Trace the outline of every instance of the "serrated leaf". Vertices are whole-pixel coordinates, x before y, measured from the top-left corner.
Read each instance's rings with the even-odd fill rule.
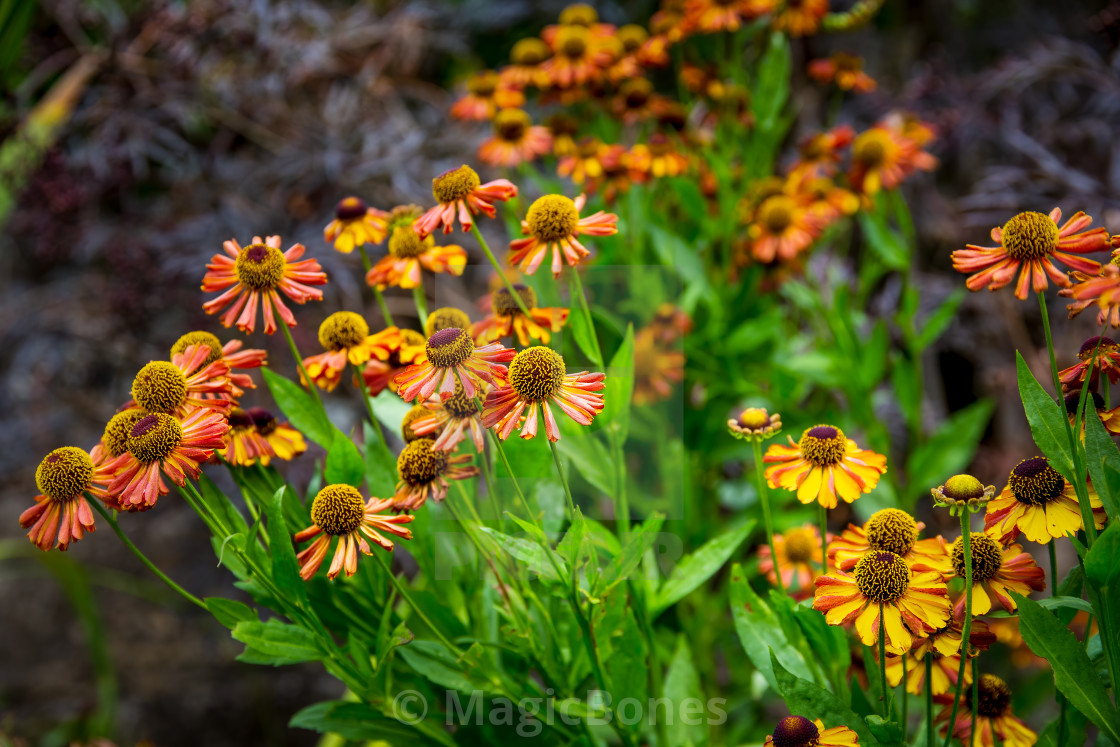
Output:
[[[1074,482],[1072,459],[1067,431],[1068,420],[1065,410],[1043,388],[1036,379],[1019,352],[1016,351],[1016,360],[1018,385],[1025,412],[1035,442],[1044,455],[1048,457],[1049,463],[1069,481]]]
[[[655,617],[662,611],[671,606],[704,583],[721,568],[754,528],[755,520],[747,520],[725,533],[710,540],[693,553],[682,558],[658,591],[651,605],[651,616]]]
[[[266,367],[261,369],[263,377],[277,405],[294,427],[322,447],[329,448],[333,439],[334,429],[329,420],[313,396],[295,382]]]
[[[797,676],[785,669],[775,656],[771,656],[772,667],[778,690],[781,694],[790,712],[796,714],[809,714],[825,723],[829,727],[846,726],[857,733],[859,744],[864,747],[880,744],[864,720],[835,695],[819,685]]]

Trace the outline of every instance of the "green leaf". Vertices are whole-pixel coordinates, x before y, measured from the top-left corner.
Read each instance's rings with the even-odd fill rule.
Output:
[[[651,548],[656,539],[665,519],[665,515],[656,511],[632,533],[622,551],[621,555],[613,560],[603,571],[600,584],[596,587],[593,596],[602,596],[620,582],[629,578],[638,566],[647,550]]]
[[[1010,591],[1018,607],[1022,636],[1032,651],[1049,662],[1054,673],[1056,686],[1073,706],[1115,741],[1120,742],[1120,720],[1099,677],[1094,675],[1095,670],[1083,646],[1069,629],[1037,602]]]
[[[1117,591],[1117,582],[1120,578],[1120,524],[1110,523],[1107,527],[1099,536],[1084,558],[1084,567],[1087,578],[1099,587],[1111,587],[1113,591]]]
[[[332,426],[333,439],[328,447],[328,451],[325,468],[325,478],[329,484],[347,484],[360,489],[365,477],[366,466],[362,456],[358,449],[348,436]]]
[[[614,495],[615,483],[611,468],[611,459],[609,451],[595,433],[591,433],[579,428],[573,428],[568,430],[556,444],[561,455],[568,460],[591,485],[606,495]]]
[[[910,261],[909,250],[904,239],[884,222],[881,217],[862,211],[858,216],[858,221],[870,247],[883,263],[893,270],[902,270],[908,268]]]
[[[869,747],[880,743],[863,719],[854,712],[836,695],[816,684],[790,673],[773,654],[771,661],[774,676],[778,684],[777,689],[781,694],[790,712],[796,714],[811,714],[813,718],[820,719],[827,727],[846,726],[856,732],[861,747]]]
[[[671,606],[704,583],[721,568],[754,528],[755,520],[743,521],[727,532],[709,541],[692,554],[683,557],[658,591],[651,605],[651,616],[655,617],[661,612]]]
[[[953,414],[939,426],[929,439],[912,452],[907,463],[908,482],[911,494],[921,491],[928,493],[929,486],[939,484],[947,476],[959,473],[970,463],[994,409],[994,400],[981,400]]]
[[[289,720],[289,726],[317,731],[326,734],[336,734],[348,740],[380,742],[390,744],[414,744],[420,736],[416,729],[397,719],[388,717],[364,703],[337,700],[318,703],[300,710]],[[408,703],[410,714],[419,715],[420,703]],[[446,744],[455,744],[448,736],[447,741],[439,740]]]
[[[1120,451],[1098,417],[1087,417],[1085,421],[1085,435],[1086,460],[1093,486],[1103,503],[1110,521],[1115,524],[1120,520]],[[1093,413],[1092,400],[1086,409],[1087,413]]]
[[[692,654],[686,635],[678,634],[675,654],[669,665],[664,682],[664,696],[681,717],[674,719],[667,724],[668,744],[681,747],[699,747],[709,742],[709,729],[703,718],[689,718],[693,723],[686,723],[685,715],[690,701],[705,703],[698,675],[692,660]]]
[[[294,427],[324,448],[329,448],[334,436],[334,428],[313,396],[295,382],[265,367],[261,369],[263,377],[277,405]]]
[[[237,658],[241,661],[260,664],[270,664],[277,666],[318,660],[322,658],[313,634],[304,628],[283,623],[276,619],[271,619],[266,622],[248,621],[239,622],[232,631],[232,638],[246,644],[247,650]]]
[[[377,418],[389,433],[396,433],[399,428],[406,413],[411,409],[411,405],[403,400],[394,392],[387,388],[371,399],[371,405]]]
[[[206,597],[204,601],[208,610],[223,626],[232,629],[241,622],[258,620],[257,614],[253,609],[241,602],[234,600],[218,597]]]
[[[526,565],[530,571],[549,579],[559,580],[555,570],[544,550],[538,542],[523,538],[510,536],[490,527],[480,527],[481,531],[494,538],[500,547],[512,556]],[[557,559],[562,572],[564,569],[564,561]]]
[[[1066,596],[1054,596],[1038,601],[1039,605],[1048,610],[1052,611],[1057,609],[1066,608],[1093,613],[1093,609],[1089,602],[1081,598]]]
[[[575,287],[575,281],[573,281],[570,297],[572,306],[568,320],[568,326],[571,330],[577,345],[591,363],[599,369],[602,365],[602,361],[598,360],[596,355],[597,337],[591,321],[579,301],[579,295]]]
[[[731,574],[730,595],[733,620],[741,643],[748,656],[773,689],[781,691],[771,663],[774,657],[799,676],[809,679],[814,677],[803,652],[790,643],[780,622],[771,607],[756,594],[747,581],[740,565],[734,564]]]
[[[613,357],[606,371],[604,398],[604,409],[597,418],[613,432],[619,443],[625,443],[629,430],[631,402],[634,382],[634,341],[633,324],[628,327],[622,343]]]
[[[387,498],[394,494],[397,478],[396,458],[382,439],[378,437],[369,423],[364,423],[363,427],[364,435],[366,483],[371,496]]]
[[[409,667],[435,684],[445,688],[468,693],[478,688],[490,691],[494,689],[488,676],[473,677],[473,668],[465,661],[458,660],[442,643],[426,640],[415,640],[410,645],[399,648],[398,651]]]
[[[903,732],[900,723],[893,721],[888,721],[877,715],[870,715],[865,718],[868,727],[881,744],[896,745],[901,745]]]
[[[289,533],[284,519],[283,502],[286,487],[281,487],[268,500],[264,501],[263,506],[267,520],[267,526],[270,553],[273,560],[272,565],[273,580],[279,590],[286,595],[296,604],[305,604],[307,600],[306,584],[300,576],[292,537]]]
[[[1072,459],[1067,432],[1068,419],[1064,407],[1060,406],[1042,387],[1031,372],[1021,355],[1017,350],[1016,361],[1019,391],[1034,440],[1044,455],[1048,457],[1050,464],[1068,480],[1074,481]]]
[[[956,313],[966,294],[964,288],[958,288],[952,293],[945,300],[921,325],[920,330],[915,334],[914,346],[918,352],[926,349],[941,336],[955,318]]]
[[[790,83],[791,57],[789,44],[784,34],[775,32],[770,35],[766,50],[761,59],[758,68],[757,83],[752,96],[752,107],[758,121],[759,130],[767,131],[774,129],[780,118],[790,91]]]

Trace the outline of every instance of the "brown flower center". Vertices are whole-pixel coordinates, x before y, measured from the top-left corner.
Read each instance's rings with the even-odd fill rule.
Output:
[[[388,242],[389,252],[394,256],[401,259],[412,258],[418,256],[434,246],[434,239],[430,236],[422,239],[409,223],[394,228]]]
[[[1061,495],[1066,485],[1064,477],[1050,466],[1046,457],[1039,456],[1023,460],[1014,467],[1009,477],[1009,485],[1018,503],[1038,506],[1047,504]]]
[[[780,234],[792,224],[794,212],[794,203],[790,198],[783,196],[773,196],[768,198],[760,205],[758,222],[765,226],[769,234]]]
[[[364,201],[357,197],[352,196],[344,198],[337,203],[335,214],[337,219],[341,221],[351,221],[359,219],[366,215],[368,208]]]
[[[335,351],[352,348],[363,342],[369,335],[369,327],[365,320],[359,315],[353,312],[341,311],[333,314],[326,318],[319,327],[318,336],[320,343],[325,350]]]
[[[815,552],[821,545],[810,530],[804,529],[791,529],[784,534],[786,556],[791,563],[810,563],[814,556]]]
[[[132,397],[140,407],[150,412],[170,413],[186,401],[187,391],[187,383],[183,372],[174,364],[164,361],[153,361],[144,366],[136,376],[132,386]]]
[[[323,530],[327,535],[338,536],[347,535],[355,531],[361,526],[364,516],[365,503],[360,493],[354,487],[344,484],[335,484],[324,487],[313,500],[310,512],[312,522]]]
[[[521,313],[517,301],[507,288],[503,287],[493,292],[491,298],[493,311],[496,315],[505,316]],[[523,284],[514,284],[513,288],[524,305],[530,311],[536,308],[537,300],[535,290]]]
[[[426,353],[431,365],[437,368],[448,368],[458,366],[468,359],[474,351],[474,344],[469,334],[461,328],[447,328],[436,332],[430,336],[426,344]]]
[[[846,438],[840,429],[827,425],[819,425],[805,431],[799,442],[799,447],[802,457],[816,466],[827,466],[839,463],[843,458],[846,451]]]
[[[480,186],[481,182],[477,173],[468,166],[463,165],[458,168],[447,171],[433,179],[433,196],[436,201],[442,204],[449,204],[463,199]]]
[[[113,457],[120,456],[128,451],[127,441],[134,425],[148,413],[134,407],[117,413],[107,422],[102,438],[102,443],[109,455]]]
[[[285,271],[286,262],[282,253],[277,249],[266,244],[252,244],[241,251],[235,262],[235,271],[241,283],[250,290],[261,291],[275,289],[283,279]]]
[[[873,551],[865,554],[855,566],[854,573],[858,589],[863,596],[875,602],[894,603],[906,593],[911,579],[910,569],[905,560],[897,554],[887,551]]]
[[[989,580],[997,575],[1002,565],[1002,546],[985,533],[970,533],[970,545],[972,564],[972,579],[974,584]],[[966,575],[963,546],[963,537],[959,537],[952,546],[950,554],[953,567],[957,576],[964,579]]]
[[[978,715],[991,718],[997,718],[1004,715],[1009,710],[1011,699],[1011,693],[1005,681],[998,677],[990,674],[985,674],[980,677],[978,685]]]
[[[444,329],[455,328],[469,330],[471,323],[468,315],[461,310],[453,307],[442,307],[429,314],[425,327],[425,333],[429,336]]]
[[[779,722],[771,737],[774,747],[815,747],[819,742],[819,730],[812,721],[802,716],[791,715]]]
[[[223,354],[221,342],[215,335],[205,331],[192,331],[181,336],[173,345],[170,350],[171,356],[185,352],[188,347],[202,345],[209,347],[210,351],[200,368],[203,368],[213,362],[222,358]]]
[[[529,66],[538,65],[549,57],[549,50],[546,44],[538,38],[529,37],[520,40],[514,45],[511,51],[511,62],[516,65]]]
[[[131,429],[127,443],[128,450],[139,462],[146,463],[164,459],[174,452],[181,442],[184,434],[181,425],[177,419],[165,413],[151,413],[138,420]]]
[[[89,487],[93,476],[94,467],[89,454],[80,448],[67,446],[58,448],[49,453],[38,466],[35,477],[37,487],[42,494],[55,500],[63,500],[79,496]]]
[[[588,33],[585,28],[578,26],[566,26],[560,28],[556,36],[556,46],[559,52],[566,57],[573,60],[582,58],[588,49]]]
[[[526,222],[531,234],[542,241],[551,242],[571,237],[577,229],[580,217],[574,201],[564,195],[546,195],[536,200],[527,211]]]
[[[1018,214],[1005,223],[1002,229],[1002,243],[1008,254],[1013,258],[1023,260],[1039,259],[1050,254],[1056,249],[1059,236],[1059,228],[1046,214],[1028,211]]]
[[[494,133],[503,141],[511,143],[521,143],[531,125],[531,119],[525,111],[515,108],[508,108],[500,111],[496,114],[493,123]]]
[[[918,533],[916,521],[907,512],[896,509],[883,509],[873,514],[865,526],[866,533],[870,547],[875,550],[886,550],[901,556],[906,555],[912,548],[917,539]]]
[[[398,458],[398,472],[400,479],[412,486],[426,485],[442,474],[447,467],[448,461],[448,454],[444,451],[431,449],[435,441],[428,438],[418,438],[407,445]]]
[[[856,138],[852,146],[853,159],[867,168],[874,168],[882,165],[886,160],[890,145],[890,138],[888,134],[877,128],[863,133]]]
[[[510,386],[523,398],[532,402],[542,402],[553,396],[563,383],[565,368],[563,356],[549,348],[541,346],[534,346],[519,352],[511,362],[508,370]]]

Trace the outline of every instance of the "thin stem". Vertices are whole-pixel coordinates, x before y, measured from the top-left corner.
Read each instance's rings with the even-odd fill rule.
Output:
[[[511,297],[515,300],[521,312],[528,318],[530,318],[530,312],[520,294],[515,290],[495,256],[490,249],[482,234],[479,230],[476,223],[472,223],[471,231],[494,269],[502,280]]]
[[[184,589],[172,580],[144,555],[130,539],[124,534],[115,518],[103,507],[97,499],[87,496],[87,502],[91,504],[109,524],[115,533],[125,545],[141,562],[145,566],[169,587],[193,604],[205,610],[208,609],[205,603],[195,596]]]
[[[585,318],[586,324],[589,331],[595,359],[593,362],[600,367],[604,366],[604,361],[595,330],[594,324],[589,304],[586,297],[578,271],[578,267],[573,267],[570,274],[571,278],[571,284],[575,291],[578,298],[581,310]]]
[[[932,691],[932,650],[927,650],[924,663],[925,669],[924,689],[926,712],[926,743],[927,747],[934,747],[934,721]]]
[[[421,328],[424,329],[426,326],[428,315],[425,294],[422,282],[416,285],[412,290],[413,298],[417,311]]]
[[[881,696],[883,703],[883,713],[884,719],[890,720],[888,697],[888,688],[886,672],[885,624],[884,623],[884,603],[879,601],[879,631],[878,635],[879,641],[879,664],[880,674]]]
[[[1057,595],[1058,587],[1058,578],[1056,550],[1056,540],[1052,540],[1048,544],[1051,582],[1050,587],[1052,597]],[[1057,744],[1064,744],[1064,736],[1066,716],[1066,702],[1064,697],[1061,692],[1056,690],[1055,693],[1056,701],[1059,706],[1059,735]],[[1087,627],[1086,639],[1088,640],[1089,636]]]
[[[978,696],[979,682],[978,667],[976,657],[972,657],[972,662],[971,714],[970,725],[970,747],[976,743],[976,725],[978,706]],[[1056,743],[1060,745],[1064,742],[1060,740]]]
[[[288,325],[283,318],[278,317],[279,324],[284,333],[301,376],[301,382],[311,393],[322,411],[326,412],[316,386],[306,371],[300,354],[291,333]]]
[[[413,599],[406,589],[404,584],[401,584],[389,565],[379,552],[375,552],[374,554],[385,570],[391,582],[398,593],[420,618],[433,632],[440,641],[444,645],[457,656],[462,656],[462,651],[449,640],[431,621]]]
[[[612,452],[612,458],[615,467],[616,483],[616,517],[620,539],[625,543],[630,533],[630,513],[626,480],[627,476],[625,468],[624,454],[617,431],[611,430],[610,437]]]
[[[821,537],[822,552],[821,571],[822,575],[828,572],[827,563],[827,509],[823,504],[819,504],[819,529]]]
[[[389,311],[381,291],[376,285],[369,285],[373,293],[375,299],[383,316],[385,323],[390,326],[394,325],[392,317]],[[364,245],[359,245],[359,251],[362,259],[365,272],[367,278],[371,269],[372,264],[365,249]]]
[[[772,562],[776,578],[776,583],[781,595],[786,594],[774,542],[773,526],[769,496],[763,471],[761,443],[757,438],[751,439],[755,461],[755,472],[759,499],[762,506],[768,545],[770,549]]]
[[[567,499],[569,511],[573,522],[576,514],[574,502],[570,488],[561,463],[555,443],[550,440],[549,444],[556,467]]]
[[[952,738],[964,682],[965,669],[969,658],[972,609],[972,564],[971,549],[970,512],[966,508],[961,511],[960,520],[961,524],[963,551],[963,559],[965,570],[965,606],[962,631],[961,656],[950,717],[948,722],[949,726],[944,747],[948,747]],[[975,715],[975,709],[971,710]]]

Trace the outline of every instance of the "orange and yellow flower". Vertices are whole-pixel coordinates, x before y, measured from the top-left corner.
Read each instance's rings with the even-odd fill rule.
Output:
[[[1079,255],[1103,251],[1109,248],[1109,233],[1104,227],[1086,231],[1093,219],[1080,211],[1060,226],[1062,214],[1058,207],[1048,215],[1036,212],[1022,212],[1000,227],[993,228],[990,235],[996,247],[968,245],[967,249],[953,251],[952,258],[954,269],[962,273],[974,273],[966,281],[966,285],[972,292],[982,289],[997,290],[1009,284],[1019,274],[1015,292],[1016,297],[1025,300],[1031,288],[1038,294],[1048,287],[1048,278],[1062,288],[1070,286],[1069,277],[1054,264],[1055,260],[1082,272],[1094,274],[1100,270],[1100,264]]]
[[[645,327],[637,332],[634,339],[634,376],[633,399],[634,404],[646,404],[666,399],[671,395],[673,384],[680,383],[684,378],[685,356],[682,351],[673,349],[659,337],[659,330],[654,327]]]
[[[563,25],[553,29],[553,33],[545,35],[550,44],[554,55],[542,64],[540,70],[551,84],[561,90],[584,85],[600,78],[616,57],[612,52],[612,44],[594,30],[580,25]]]
[[[775,30],[783,31],[794,37],[806,36],[816,33],[829,9],[829,0],[784,0],[777,9],[772,21],[772,25]],[[770,0],[771,7],[776,3]]]
[[[689,164],[688,158],[676,150],[671,140],[661,133],[654,133],[645,144],[639,143],[631,147],[629,163],[631,170],[646,180],[651,177],[657,179],[681,175],[687,171]]]
[[[245,410],[235,406],[228,415],[229,430],[225,433],[225,446],[215,451],[230,464],[240,466],[248,466],[259,463],[267,466],[275,452],[268,440],[260,433],[252,416]]]
[[[952,566],[942,541],[936,538],[920,540],[919,535],[925,524],[917,521],[908,513],[898,509],[888,508],[876,512],[861,526],[851,524],[828,545],[828,554],[831,565],[846,571],[854,567],[859,560],[872,550],[887,550],[900,556],[915,570],[936,571],[945,579],[952,575]]]
[[[1073,285],[1058,292],[1060,296],[1075,299],[1073,304],[1066,305],[1070,318],[1074,318],[1092,304],[1098,305],[1097,326],[1103,326],[1106,322],[1115,328],[1120,327],[1120,267],[1116,263],[1120,255],[1114,249],[1112,260],[1101,268],[1098,274],[1089,274],[1076,270],[1072,272]]]
[[[411,366],[395,377],[399,394],[405,401],[426,400],[437,392],[444,401],[454,394],[457,381],[461,383],[468,398],[478,395],[483,383],[496,386],[505,380],[508,368],[503,364],[512,360],[516,352],[497,343],[477,347],[468,332],[459,328],[446,328],[429,337],[425,346],[426,360]]]
[[[1120,383],[1120,344],[1108,337],[1093,336],[1083,342],[1077,353],[1078,363],[1059,372],[1059,378],[1064,392],[1080,392],[1081,386],[1087,375],[1090,376],[1090,388],[1097,389],[1100,372],[1104,372],[1112,384]]]
[[[499,74],[492,71],[484,71],[472,76],[467,80],[467,94],[452,105],[450,112],[451,116],[459,120],[485,121],[493,118],[498,111],[505,108],[522,106],[525,102],[524,94],[519,90],[511,86]]]
[[[438,204],[416,219],[412,227],[420,237],[427,237],[440,227],[445,234],[451,233],[457,218],[463,231],[470,233],[476,213],[480,213],[493,219],[496,214],[495,202],[508,200],[518,195],[517,187],[508,180],[502,178],[482,185],[478,174],[468,166],[464,165],[433,178],[433,196]]]
[[[617,215],[600,211],[581,219],[580,213],[586,201],[585,195],[578,196],[574,201],[564,195],[546,195],[536,200],[530,207],[522,224],[522,232],[527,237],[510,241],[510,265],[518,265],[522,272],[529,275],[534,274],[550,250],[552,255],[551,269],[554,277],[558,277],[562,269],[562,259],[574,268],[591,252],[579,241],[579,235],[606,236],[617,234]]]
[[[425,347],[427,339],[421,334],[413,330],[390,327],[385,330],[390,356],[384,361],[372,357],[362,370],[363,381],[371,396],[376,396],[387,388],[394,392],[398,391],[394,378],[410,366],[421,363],[426,359]]]
[[[479,468],[475,466],[462,466],[471,459],[470,455],[452,456],[450,452],[433,448],[435,442],[428,438],[418,438],[408,443],[398,458],[397,466],[399,479],[391,505],[392,509],[398,511],[410,511],[418,509],[430,498],[440,502],[446,495],[450,479],[461,480],[479,475]]]
[[[389,213],[367,206],[361,198],[350,196],[342,199],[336,206],[335,217],[324,229],[324,241],[332,243],[336,250],[348,254],[358,247],[368,243],[375,245],[381,243],[386,237]]]
[[[790,171],[790,179],[810,180],[822,176],[830,177],[837,173],[844,151],[854,141],[855,133],[851,126],[844,124],[824,132],[817,133],[809,137],[800,144],[798,150],[798,159]]]
[[[487,395],[482,412],[482,426],[494,429],[500,439],[506,439],[515,430],[519,429],[521,438],[528,439],[536,436],[538,427],[538,404],[543,412],[546,434],[551,442],[560,440],[560,432],[551,407],[557,407],[580,425],[588,426],[604,407],[603,395],[599,393],[604,387],[604,374],[583,371],[575,374],[566,374],[564,360],[560,354],[546,347],[534,346],[517,353],[510,364],[508,372],[508,383],[495,389]]]
[[[432,449],[446,451],[454,450],[469,432],[477,451],[481,453],[485,445],[483,428],[481,418],[481,411],[475,398],[466,397],[462,386],[457,383],[452,397],[441,401],[435,398],[423,403],[425,414],[418,415],[409,420],[408,426],[415,438],[435,438]]]
[[[1025,596],[1045,588],[1046,584],[1044,571],[1036,565],[1032,557],[1017,544],[1005,546],[988,534],[972,532],[970,540],[972,565],[972,613],[973,617],[988,614],[993,607],[992,597],[1008,612],[1014,612],[1017,608],[1015,601],[1007,592],[1012,591]],[[963,580],[965,576],[965,567],[962,538],[958,538],[951,547],[950,554],[955,574]],[[966,599],[963,593],[954,606],[954,616],[963,617]]]
[[[1089,391],[1085,417],[1090,412],[1094,410],[1098,419],[1109,433],[1113,435],[1120,435],[1120,407],[1110,409],[1106,407],[1103,399],[1100,394],[1094,391]],[[1080,391],[1075,391],[1066,395],[1064,399],[1068,419],[1071,426],[1076,426],[1076,418],[1080,397]],[[1083,418],[1080,427],[1080,438],[1084,443],[1086,423]]]
[[[773,535],[774,550],[777,558],[777,567],[781,570],[782,585],[796,599],[804,599],[813,595],[813,582],[820,573],[823,555],[820,537],[818,529],[809,523]],[[764,544],[758,548],[759,570],[773,585],[777,581],[770,547]]]
[[[503,84],[511,89],[520,90],[530,86],[541,87],[547,85],[547,76],[539,66],[551,56],[551,50],[547,44],[539,38],[529,37],[521,39],[515,43],[511,50],[510,58],[511,64],[503,68],[499,72]]]
[[[901,115],[893,115],[856,137],[852,144],[852,166],[848,173],[849,183],[855,189],[865,195],[873,195],[883,188],[894,189],[917,170],[929,171],[937,166],[937,159],[923,149],[932,130],[929,126],[909,124]]]
[[[522,283],[513,284],[513,289],[530,314],[523,313],[517,301],[507,288],[501,287],[488,296],[490,314],[482,320],[472,325],[470,332],[478,344],[493,343],[514,335],[521,346],[528,346],[533,339],[545,345],[551,341],[551,333],[560,331],[568,319],[569,309],[554,307],[538,307],[536,292]]]
[[[478,151],[478,157],[481,162],[492,166],[512,167],[534,160],[549,153],[552,148],[552,136],[546,127],[532,124],[530,117],[524,110],[517,108],[509,108],[498,112],[493,119],[493,136],[482,143]]]
[[[974,738],[972,732],[971,693],[965,691],[959,704],[955,721],[952,725],[952,736],[962,743],[979,747],[994,747],[998,743],[1004,747],[1031,747],[1036,744],[1039,737],[1011,712],[1011,692],[1003,680],[993,675],[982,674],[978,684],[978,706],[975,720],[977,732]],[[943,706],[936,720],[943,723],[941,734],[947,734],[949,730],[949,721],[952,717],[953,701],[952,695],[939,699]]]
[[[19,521],[21,527],[30,528],[27,536],[31,542],[45,552],[56,546],[64,552],[71,542],[81,540],[87,532],[95,531],[94,518],[86,494],[104,499],[105,494],[104,485],[110,481],[112,472],[95,464],[88,453],[77,447],[60,447],[50,452],[36,468],[35,480],[40,493],[34,497],[35,505],[22,512]]]
[[[770,487],[796,491],[798,500],[806,504],[817,502],[826,508],[835,508],[838,496],[849,503],[875,488],[881,475],[886,472],[886,457],[869,450],[862,450],[837,427],[829,425],[819,425],[805,430],[799,442],[795,444],[789,436],[789,446],[774,444],[769,447],[762,461],[769,465],[764,473]]]
[[[605,171],[603,161],[608,152],[607,147],[598,137],[588,136],[579,140],[575,145],[574,152],[560,156],[557,168],[557,174],[562,177],[569,177],[576,185],[581,185],[588,180],[596,180],[602,177]]]
[[[798,199],[786,194],[778,194],[767,198],[760,204],[747,231],[751,253],[756,260],[767,263],[777,260],[791,261],[800,253],[808,249],[821,233],[824,222],[810,210],[811,203],[803,199]]]
[[[412,538],[411,530],[399,525],[409,523],[415,518],[410,515],[381,516],[381,512],[392,507],[392,499],[371,498],[366,502],[357,490],[350,485],[335,484],[324,487],[314,498],[310,510],[312,525],[293,536],[296,543],[314,541],[297,555],[301,577],[305,580],[312,578],[320,567],[334,538],[338,536],[338,542],[327,577],[334,580],[342,570],[350,577],[357,571],[358,552],[368,555],[373,554],[368,540],[391,552],[395,543],[382,533],[391,534],[406,540]]]
[[[380,290],[392,286],[407,289],[420,287],[422,280],[422,268],[435,273],[445,273],[456,276],[462,275],[467,262],[467,252],[460,246],[454,244],[437,246],[432,235],[423,237],[414,229],[414,225],[405,224],[394,227],[388,243],[388,254],[372,266],[366,276],[367,284]]]
[[[247,414],[252,418],[259,434],[265,438],[272,450],[272,456],[285,461],[289,461],[307,451],[307,445],[301,433],[286,422],[279,422],[267,409],[256,407],[247,409]],[[261,463],[267,467],[272,457],[261,457]]]
[[[925,683],[925,671],[924,660],[927,653],[931,654],[931,681],[932,695],[937,696],[949,692],[957,683],[963,636],[963,621],[952,617],[946,626],[932,633],[926,638],[916,639],[911,649],[903,655],[888,655],[886,665],[887,680],[892,688],[901,682],[905,670],[907,691],[913,694],[922,694]],[[984,620],[975,619],[970,622],[970,648],[987,649],[997,640]],[[966,688],[971,682],[971,670],[967,666],[964,671],[964,684]],[[979,653],[970,650],[968,655],[971,659]]]
[[[737,31],[745,20],[756,17],[770,9],[765,7],[760,9],[760,0],[687,0],[684,4],[684,23],[691,32],[706,34]],[[772,5],[772,2],[763,2],[761,5]]]
[[[255,235],[252,243],[244,249],[234,238],[223,243],[226,255],[216,254],[212,259],[202,283],[203,292],[223,291],[220,295],[202,305],[207,314],[215,314],[226,309],[219,319],[226,328],[235,325],[242,331],[254,332],[259,308],[263,305],[264,333],[271,334],[277,330],[276,314],[289,326],[297,325],[294,316],[280,296],[280,292],[299,304],[322,299],[322,291],[312,286],[324,285],[328,279],[315,259],[300,260],[306,250],[302,244],[295,244],[286,252],[280,253],[280,236],[270,236],[265,240]]]
[[[1046,457],[1038,456],[1021,461],[1012,469],[1006,486],[1000,495],[988,503],[984,531],[1001,543],[1007,543],[1016,539],[1021,533],[1032,542],[1047,545],[1051,540],[1075,534],[1085,528],[1075,487],[1053,468]],[[1089,498],[1096,528],[1103,528],[1106,518],[1104,506],[1096,492],[1089,487]]]
[[[877,86],[876,81],[863,71],[863,58],[843,52],[836,52],[828,58],[814,60],[809,63],[808,70],[809,76],[821,84],[826,84],[834,82],[839,89],[859,93],[865,93],[875,90]]]
[[[211,349],[206,364],[219,360],[230,369],[226,374],[229,380],[232,398],[235,402],[244,394],[246,389],[255,389],[256,385],[249,373],[237,373],[235,369],[253,369],[263,367],[267,362],[267,351],[260,349],[243,349],[244,341],[234,339],[223,345],[216,336],[206,331],[197,330],[183,335],[171,346],[170,353],[172,357],[185,352],[189,345],[204,345]],[[204,398],[213,395],[203,393]]]
[[[384,361],[388,360],[391,346],[398,334],[392,327],[370,336],[368,325],[360,315],[352,312],[340,311],[329,316],[320,326],[318,334],[319,342],[327,352],[307,357],[303,361],[307,374],[317,386],[330,392],[336,388],[347,365],[361,366],[372,358]]]
[[[858,734],[847,727],[842,726],[825,729],[823,722],[819,719],[811,721],[806,717],[791,715],[779,722],[772,734],[765,736],[764,747],[855,747],[858,743]]]

